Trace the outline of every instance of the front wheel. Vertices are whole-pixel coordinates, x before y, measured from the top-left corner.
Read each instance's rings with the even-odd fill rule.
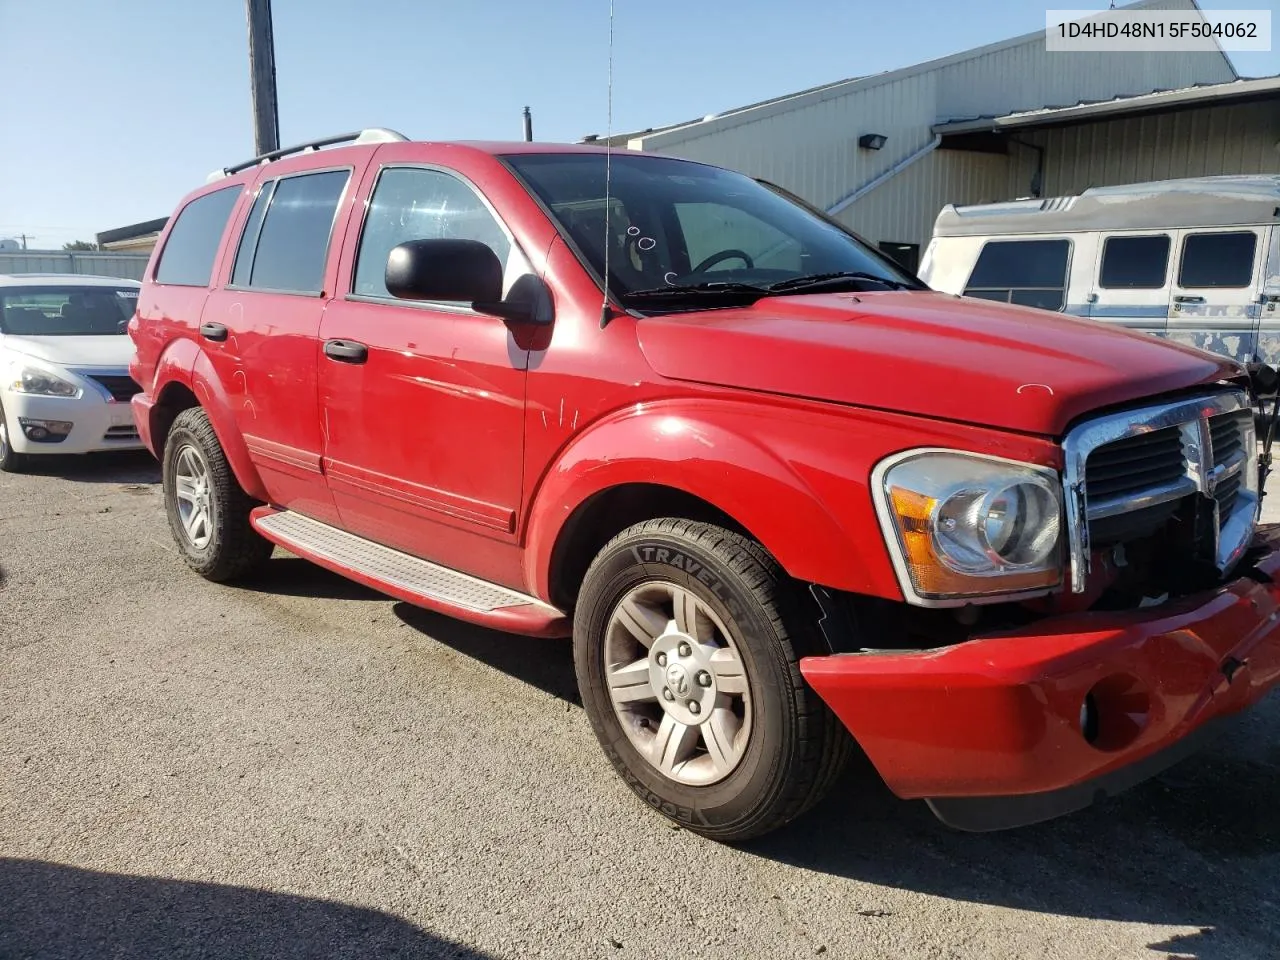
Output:
[[[28,465],[28,456],[15,452],[10,441],[10,435],[3,407],[0,407],[0,471],[12,473],[22,472]]]
[[[812,619],[803,611],[798,590],[759,545],[733,532],[704,523],[667,519],[637,524],[608,543],[587,572],[575,614],[574,641],[577,679],[592,727],[616,770],[640,797],[664,815],[696,833],[721,841],[740,841],[769,832],[799,816],[823,796],[849,756],[851,740],[832,713],[803,680],[797,667],[800,656],[817,651]]]

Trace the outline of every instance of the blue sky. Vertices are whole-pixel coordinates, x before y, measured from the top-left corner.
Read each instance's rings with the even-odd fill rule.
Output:
[[[0,237],[29,233],[29,247],[50,248],[128,223],[169,215],[177,200],[215,168],[253,155],[244,0],[0,0]],[[606,128],[608,0],[470,0],[273,0],[282,143],[368,126],[390,126],[416,138],[520,139],[522,106],[532,107],[536,139],[571,141]],[[618,132],[689,119],[821,83],[897,68],[1044,27],[1045,7],[1102,8],[1107,4],[1015,0],[615,0],[613,129]],[[1272,53],[1232,56],[1241,75],[1280,74],[1280,43]],[[1270,9],[1280,31],[1280,0],[1201,0],[1205,9]]]

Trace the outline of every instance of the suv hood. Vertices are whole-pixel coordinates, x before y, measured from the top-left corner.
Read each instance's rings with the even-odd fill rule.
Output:
[[[15,353],[54,364],[69,366],[127,368],[134,352],[134,344],[127,334],[114,335],[74,336],[17,336],[11,335],[0,337],[0,347],[6,353]]]
[[[1060,436],[1074,418],[1101,407],[1242,375],[1235,362],[1139,332],[1040,310],[931,292],[875,292],[763,298],[749,307],[645,317],[636,324],[641,349],[654,371],[667,378],[835,402],[1046,435]]]

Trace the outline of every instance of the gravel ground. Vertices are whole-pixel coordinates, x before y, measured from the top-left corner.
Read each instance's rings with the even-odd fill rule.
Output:
[[[721,846],[672,828],[637,802],[606,765],[576,698],[568,644],[510,637],[456,623],[381,597],[280,552],[253,589],[215,587],[187,572],[170,545],[152,460],[143,455],[51,463],[35,476],[0,475],[0,563],[9,578],[0,593],[0,958],[145,957],[773,958],[1274,958],[1280,938],[1280,707],[1274,698],[1245,717],[1221,744],[1127,794],[1065,820],[1009,833],[973,836],[947,831],[920,804],[897,801],[855,768],[828,802],[793,827],[741,849]]]

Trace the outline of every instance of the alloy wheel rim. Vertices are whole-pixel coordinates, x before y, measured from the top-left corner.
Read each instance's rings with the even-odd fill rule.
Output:
[[[608,623],[605,638],[605,676],[612,706],[629,740],[644,759],[666,778],[685,785],[704,786],[721,781],[736,769],[745,754],[752,730],[751,694],[741,655],[726,627],[707,603],[683,586],[653,580],[632,589],[617,604]]]
[[[175,492],[180,523],[186,538],[193,548],[201,550],[207,547],[212,537],[213,523],[213,502],[210,477],[207,462],[201,452],[193,446],[185,445],[178,451],[175,461]]]

